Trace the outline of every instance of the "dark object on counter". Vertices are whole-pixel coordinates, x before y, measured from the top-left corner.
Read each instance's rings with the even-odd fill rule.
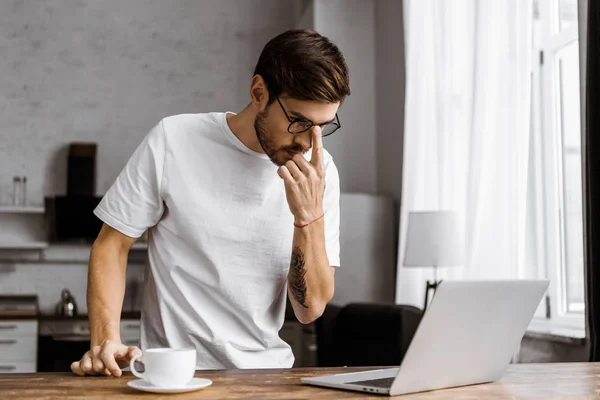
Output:
[[[95,189],[96,175],[95,171],[96,161],[96,151],[97,145],[93,143],[70,143],[67,162],[67,192],[66,196],[45,197],[45,205],[47,213],[50,241],[94,241],[103,223],[92,213],[102,198],[95,195]]]
[[[75,240],[92,241],[97,237],[103,222],[92,213],[102,198],[98,196],[56,196],[55,198],[45,198],[45,206],[48,218],[49,236],[51,241],[71,241]]]
[[[72,295],[68,289],[63,289],[61,293],[61,298],[56,307],[56,315],[62,316],[73,317],[77,315],[77,305],[75,299]]]
[[[96,173],[95,175],[96,153],[96,143],[71,143],[69,147],[67,170],[67,196],[94,196]]]

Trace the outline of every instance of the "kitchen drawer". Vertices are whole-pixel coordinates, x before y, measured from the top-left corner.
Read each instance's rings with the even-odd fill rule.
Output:
[[[8,320],[0,320],[0,338],[19,337],[36,337],[38,333],[38,325],[37,321]]]
[[[35,361],[37,357],[37,345],[38,337],[14,337],[12,338],[0,338],[0,360],[31,361]]]
[[[122,338],[122,343],[127,346],[133,346],[140,347],[140,342],[139,338],[131,339],[126,338]]]
[[[5,373],[33,373],[37,372],[36,367],[36,361],[24,361],[26,362],[20,361],[16,362],[7,360],[0,359],[0,374]]]
[[[120,333],[122,340],[129,339],[139,339],[140,335],[140,320],[122,320],[120,324]]]

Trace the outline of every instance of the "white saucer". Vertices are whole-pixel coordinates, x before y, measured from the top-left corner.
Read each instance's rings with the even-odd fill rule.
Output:
[[[197,390],[202,389],[211,385],[212,381],[208,379],[200,378],[193,378],[187,385],[179,387],[167,388],[154,386],[142,379],[132,380],[127,383],[129,387],[146,392],[159,393],[180,393],[189,392]]]

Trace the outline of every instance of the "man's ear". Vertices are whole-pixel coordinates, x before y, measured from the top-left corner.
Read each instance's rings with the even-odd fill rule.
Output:
[[[252,79],[250,89],[250,96],[251,102],[253,106],[257,112],[262,112],[266,110],[269,100],[269,92],[266,84],[264,80],[261,75],[255,75]]]

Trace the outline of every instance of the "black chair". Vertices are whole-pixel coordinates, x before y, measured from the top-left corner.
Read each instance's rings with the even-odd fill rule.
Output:
[[[423,312],[415,307],[406,305],[354,303],[342,307],[330,304],[326,309],[323,315],[316,321],[317,345],[317,355],[318,365],[324,367],[355,366],[399,366],[419,324]]]

